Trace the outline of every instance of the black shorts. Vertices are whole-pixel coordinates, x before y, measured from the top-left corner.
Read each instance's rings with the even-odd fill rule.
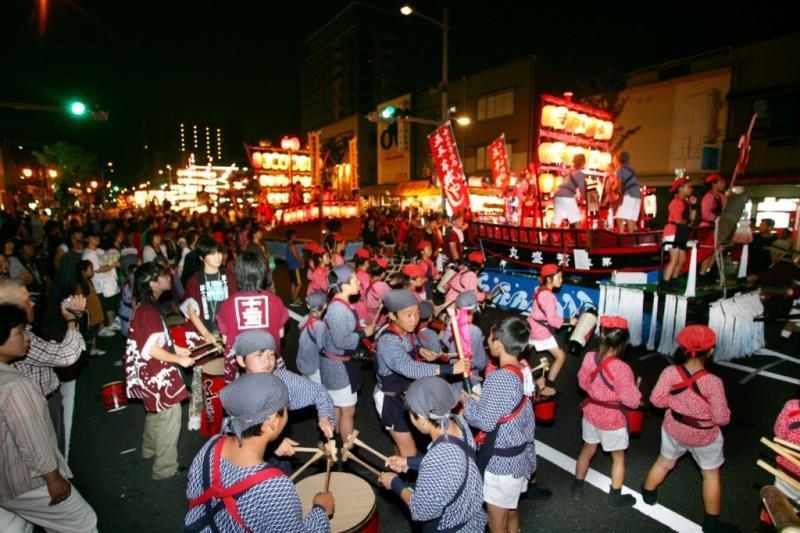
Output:
[[[391,428],[392,431],[406,433],[410,432],[409,420],[406,412],[404,400],[396,396],[388,396],[384,394],[383,404],[380,417],[381,423],[385,428]]]
[[[101,306],[104,312],[112,312],[116,313],[119,307],[121,294],[117,292],[114,296],[108,297],[103,296],[102,294],[98,295],[101,303]]]
[[[287,272],[289,272],[289,278],[291,286],[297,286],[302,285],[302,281],[301,274],[302,273],[301,269],[291,269]]]
[[[676,224],[676,230],[675,239],[673,243],[674,247],[681,250],[686,250],[689,233],[689,225],[685,224]]]

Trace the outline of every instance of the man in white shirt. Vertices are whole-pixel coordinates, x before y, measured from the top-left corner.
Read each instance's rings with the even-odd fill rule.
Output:
[[[109,337],[115,335],[120,329],[115,320],[118,307],[120,290],[118,282],[116,268],[120,266],[118,254],[114,253],[108,254],[98,247],[100,240],[99,232],[89,231],[87,241],[87,245],[82,254],[82,259],[90,261],[94,269],[94,275],[92,282],[99,297],[106,319],[106,325],[98,334],[103,337]]]

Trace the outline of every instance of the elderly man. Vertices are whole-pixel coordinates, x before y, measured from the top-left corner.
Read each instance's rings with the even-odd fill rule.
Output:
[[[46,403],[37,386],[10,363],[23,357],[28,351],[30,338],[25,331],[27,320],[26,312],[14,305],[0,304],[0,316],[4,317],[0,329],[0,426],[4,428],[0,435],[0,455],[3,459],[0,469],[0,531],[12,533],[31,532],[35,524],[49,531],[82,533],[96,531],[97,518],[94,511],[67,479],[73,476],[63,457],[58,451],[53,427],[48,417]]]
[[[64,452],[64,436],[62,412],[62,399],[59,392],[60,382],[53,369],[55,367],[67,367],[76,362],[86,347],[84,340],[80,333],[77,317],[69,310],[78,311],[85,310],[87,300],[82,296],[72,295],[61,304],[61,314],[67,322],[67,330],[62,342],[47,341],[36,335],[28,327],[27,334],[30,339],[30,344],[25,358],[14,362],[13,366],[33,381],[47,400],[51,418],[58,438],[59,448]],[[0,304],[11,304],[19,306],[27,313],[29,323],[34,317],[34,304],[26,287],[18,280],[0,280]]]

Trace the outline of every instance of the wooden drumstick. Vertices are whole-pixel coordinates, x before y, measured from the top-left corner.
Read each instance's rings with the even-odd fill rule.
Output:
[[[435,309],[434,315],[438,315],[445,309],[451,305],[457,300],[454,298],[442,304]]]
[[[800,483],[792,477],[780,470],[770,465],[763,460],[759,459],[756,464],[777,478],[786,483],[790,485],[795,491],[800,491]]]
[[[333,464],[333,460],[329,457],[327,457],[326,464],[326,473],[324,487],[324,492],[329,492],[330,481],[332,464]]]
[[[212,345],[216,346],[217,344],[216,340],[213,342],[207,342],[198,346],[196,346],[190,350],[190,351],[194,352],[205,348]]]
[[[343,453],[343,460],[345,463],[349,459],[353,460],[369,471],[376,476],[380,477],[381,473],[380,471],[371,465],[354,454],[352,452],[349,448],[344,448]]]
[[[388,461],[388,457],[381,453],[377,451],[359,439],[354,437],[353,443],[359,446],[365,450],[371,453],[380,459],[384,461]]]
[[[383,310],[384,305],[382,301],[381,300],[381,304],[372,322],[371,326],[376,326],[377,322],[379,319],[381,315],[381,311]]]
[[[641,380],[642,382],[642,378],[640,375],[636,380],[636,387],[637,389],[640,388]]]
[[[313,463],[317,461],[319,458],[323,457],[324,453],[320,450],[316,450],[318,451],[305,463],[290,476],[290,480],[294,480],[307,468]]]
[[[208,357],[216,353],[220,353],[221,351],[219,347],[216,347],[213,349],[205,352],[198,355],[192,355],[191,358],[195,361]]]
[[[800,447],[792,443],[782,439],[776,437],[772,439],[775,440],[773,441],[791,450],[800,454]]]
[[[759,441],[774,451],[780,456],[792,463],[795,466],[800,467],[800,460],[796,454],[796,453],[789,450],[778,444],[772,442],[768,440],[763,436]]]
[[[293,448],[295,452],[308,453],[315,453],[320,451],[319,448],[303,447],[295,447]]]

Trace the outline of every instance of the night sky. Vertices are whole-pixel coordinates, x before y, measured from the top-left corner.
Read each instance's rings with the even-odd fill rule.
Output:
[[[37,17],[39,0],[6,0],[0,8],[0,101],[60,105],[76,96],[109,110],[112,118],[99,135],[85,135],[85,144],[105,158],[124,157],[123,146],[143,116],[156,120],[190,116],[200,120],[238,119],[242,122],[245,140],[276,139],[286,133],[300,134],[300,73],[306,38],[350,2],[332,0],[325,2],[223,1],[214,2],[169,0],[129,2],[112,1],[50,0],[45,36],[39,36]],[[589,75],[608,73],[615,77],[640,67],[720,47],[757,41],[791,31],[792,21],[777,3],[761,2],[751,10],[720,2],[651,3],[637,2],[493,2],[451,2],[451,79],[534,52],[540,63],[562,70],[567,85]],[[415,17],[398,17],[398,24],[409,24],[409,52],[430,60],[419,68],[437,82],[441,46],[436,29]],[[414,4],[418,10],[440,18],[442,3],[438,0],[422,0]],[[401,2],[372,0],[372,4],[398,11]],[[416,39],[416,30],[431,38]],[[430,53],[419,49],[430,45]]]

